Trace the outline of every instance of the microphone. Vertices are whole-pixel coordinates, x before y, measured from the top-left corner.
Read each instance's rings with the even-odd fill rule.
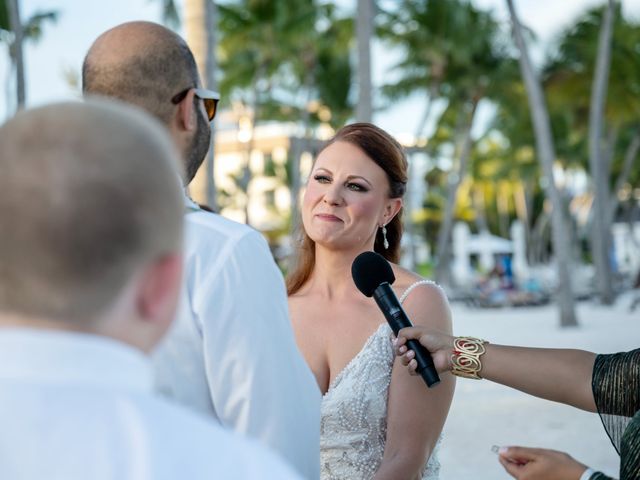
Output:
[[[378,306],[382,311],[389,325],[396,336],[402,328],[411,327],[412,325],[391,287],[396,278],[389,263],[383,256],[371,251],[361,253],[356,257],[352,265],[352,275],[355,285],[365,296],[374,298]],[[407,342],[407,347],[414,351],[417,364],[416,370],[430,388],[438,384],[440,379],[435,367],[430,353],[416,340],[412,339]]]

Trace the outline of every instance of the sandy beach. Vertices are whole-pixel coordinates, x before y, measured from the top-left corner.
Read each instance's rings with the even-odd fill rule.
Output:
[[[451,411],[445,426],[440,452],[441,480],[495,480],[511,478],[503,469],[491,449],[492,445],[518,445],[549,448],[565,451],[581,462],[614,477],[618,477],[619,459],[601,424],[599,416],[566,406],[542,400],[490,382],[459,379]],[[526,346],[581,348],[605,354],[640,347],[640,308],[633,313],[627,311],[633,294],[628,293],[619,297],[614,307],[605,307],[593,302],[579,302],[577,310],[580,327],[559,329],[557,308],[553,305],[541,307],[510,309],[473,309],[453,303],[454,334],[478,336],[492,342]]]

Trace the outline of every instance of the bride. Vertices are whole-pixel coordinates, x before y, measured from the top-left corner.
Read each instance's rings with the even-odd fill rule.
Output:
[[[346,479],[437,479],[439,471],[436,450],[454,391],[454,378],[449,374],[443,375],[441,384],[429,390],[419,377],[411,377],[399,362],[394,362],[391,331],[373,299],[365,297],[354,285],[350,271],[354,258],[363,251],[375,250],[391,262],[396,280],[393,287],[413,324],[426,325],[444,332],[451,332],[450,310],[444,294],[436,285],[397,265],[402,232],[401,213],[407,178],[407,161],[401,146],[387,133],[371,124],[357,123],[342,128],[324,147],[315,160],[302,203],[302,229],[294,266],[287,279],[290,311],[297,342],[323,393],[321,429],[321,480]]]

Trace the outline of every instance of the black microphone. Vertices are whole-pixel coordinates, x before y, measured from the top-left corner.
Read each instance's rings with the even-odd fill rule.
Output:
[[[392,268],[387,260],[377,253],[368,251],[362,253],[356,257],[352,265],[352,276],[356,286],[366,297],[374,297],[377,304],[382,311],[389,325],[396,336],[402,328],[411,327],[412,325],[391,287],[395,279]],[[421,376],[428,387],[432,387],[441,381],[434,365],[431,355],[418,341],[412,339],[407,342],[407,347],[414,351],[417,364],[416,370]]]

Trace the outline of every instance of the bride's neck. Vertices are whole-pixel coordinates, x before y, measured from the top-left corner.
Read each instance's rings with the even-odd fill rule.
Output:
[[[309,282],[309,288],[316,292],[329,297],[338,296],[351,295],[357,291],[352,279],[351,270],[352,262],[359,252],[340,252],[325,250],[327,249],[317,248],[316,253],[314,269]]]

